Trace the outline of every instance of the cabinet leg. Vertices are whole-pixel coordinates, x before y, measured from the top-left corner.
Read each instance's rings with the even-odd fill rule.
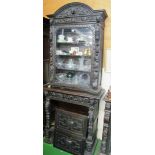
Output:
[[[95,140],[93,136],[93,130],[94,116],[93,118],[94,114],[94,106],[92,106],[94,105],[90,106],[89,111],[89,120],[88,131],[88,135],[86,141],[86,146],[85,155],[93,155],[93,150],[95,149],[93,149],[96,144],[95,143],[97,142],[94,142]]]
[[[50,99],[46,98],[45,107],[45,112],[46,120],[45,133],[45,141],[49,143],[50,143],[50,125],[51,121],[50,120],[51,116],[50,109]]]

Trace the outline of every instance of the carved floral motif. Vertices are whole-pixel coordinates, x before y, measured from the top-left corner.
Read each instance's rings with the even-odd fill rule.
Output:
[[[92,11],[87,9],[83,7],[78,5],[79,6],[72,6],[62,11],[57,15],[56,14],[56,18],[63,18],[70,17],[75,16],[73,17],[78,16],[87,16],[92,14]]]
[[[90,16],[92,17],[88,16],[86,17],[79,17],[73,18],[75,17],[68,18],[54,19],[53,24],[62,24],[67,23],[65,24],[69,23],[73,23],[74,21],[74,23],[87,22],[96,22],[98,17],[99,16]]]
[[[95,104],[93,103],[97,104],[99,102],[95,103],[96,101],[93,100],[89,98],[85,97],[78,96],[65,94],[53,92],[49,92],[48,96],[49,96],[50,99],[53,99],[65,102],[72,103],[85,106],[88,107],[91,105]]]

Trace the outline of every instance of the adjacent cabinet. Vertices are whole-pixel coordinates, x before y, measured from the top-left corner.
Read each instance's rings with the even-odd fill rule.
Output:
[[[99,104],[103,98],[105,91],[101,87],[103,56],[104,22],[107,16],[106,11],[104,10],[94,10],[88,6],[82,3],[75,2],[66,5],[62,7],[52,15],[48,15],[50,22],[49,42],[50,46],[49,80],[49,82],[44,85],[44,112],[45,116],[44,131],[44,140],[49,143],[53,143],[55,147],[62,149],[76,155],[92,155],[96,144],[96,139],[98,118]]]

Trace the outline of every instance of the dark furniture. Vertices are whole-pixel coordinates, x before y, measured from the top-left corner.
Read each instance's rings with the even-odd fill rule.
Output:
[[[50,29],[49,19],[48,19],[44,17],[43,18],[43,83],[45,84],[49,82],[49,58],[50,60],[49,52],[50,54],[49,50],[50,52],[49,41],[49,27]],[[44,100],[43,105],[43,127],[45,128],[46,121],[45,116],[45,104],[46,98],[44,93],[43,96],[43,102]]]
[[[43,18],[43,60],[49,60],[50,58],[49,52],[50,53],[49,51],[50,49],[49,40],[49,32],[50,26],[49,19],[44,17]]]
[[[94,10],[88,6],[84,4],[75,2],[77,3],[71,3],[66,5],[59,9],[56,13],[52,15],[47,15],[50,19],[50,78],[50,82],[52,86],[61,87],[65,87],[68,89],[75,90],[84,91],[92,93],[99,93],[101,89],[101,78],[102,72],[103,42],[104,26],[104,22],[107,16],[105,10]]]
[[[105,107],[104,122],[103,129],[103,133],[102,138],[100,155],[110,155],[111,151],[111,93],[109,89],[108,92],[105,97],[104,100],[106,102]]]
[[[44,141],[52,144],[56,147],[69,152],[75,155],[92,155],[96,146],[96,141],[98,117],[99,105],[100,102],[103,98],[105,91],[101,87],[102,63],[103,39],[104,21],[107,16],[105,10],[95,10],[84,4],[75,2],[66,5],[61,8],[54,14],[48,16],[50,20],[50,55],[49,78],[49,83],[44,85],[45,105],[45,115],[46,123],[44,127]]]
[[[98,118],[99,104],[102,99],[105,92],[102,90],[98,95],[94,95],[86,93],[80,92],[73,92],[66,90],[62,90],[55,88],[48,88],[48,84],[44,86],[44,91],[46,95],[46,101],[45,105],[46,119],[45,134],[45,138],[46,142],[51,143],[53,143],[53,137],[54,139],[54,146],[55,146],[62,149],[72,153],[76,155],[81,155],[85,154],[93,155],[94,150],[96,145],[96,140],[97,128]],[[54,121],[54,131],[52,125]]]

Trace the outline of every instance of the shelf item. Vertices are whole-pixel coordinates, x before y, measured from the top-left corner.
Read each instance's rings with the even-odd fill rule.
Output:
[[[79,58],[75,57],[77,58],[73,57],[68,57],[66,58],[58,57],[56,61],[55,67],[56,65],[56,71],[58,68],[58,70],[62,69],[60,70],[71,70],[76,71],[87,72],[91,72],[91,60],[90,58],[82,57]]]
[[[86,56],[91,57],[92,53],[91,49],[89,48],[84,48],[80,50],[79,47],[71,47],[70,49],[64,50],[65,49],[59,50],[61,49],[57,50],[56,51],[56,55],[59,56],[60,55],[61,57],[61,55],[76,56]]]
[[[74,85],[78,85],[78,84],[82,85],[86,87],[89,87],[90,81],[90,77],[89,73],[87,73],[79,71],[80,72],[72,71],[64,70],[62,71],[58,71],[60,72],[56,73],[56,78],[55,82],[58,84],[63,84],[63,83],[74,86]]]

